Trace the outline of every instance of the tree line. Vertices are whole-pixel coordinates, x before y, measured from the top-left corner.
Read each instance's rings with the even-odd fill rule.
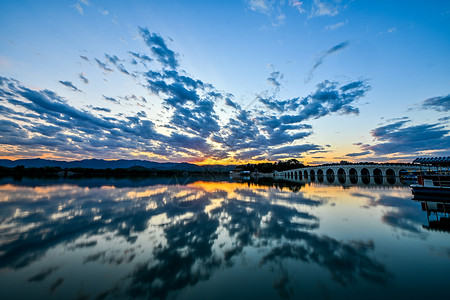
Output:
[[[264,173],[271,173],[275,171],[284,171],[304,167],[304,164],[299,161],[296,159],[290,159],[285,161],[280,161],[272,163],[267,162],[269,163],[248,164],[240,166],[241,169],[245,171]]]

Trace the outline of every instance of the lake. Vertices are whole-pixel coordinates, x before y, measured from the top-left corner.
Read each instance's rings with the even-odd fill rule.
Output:
[[[20,179],[4,178],[0,180],[0,288],[3,299],[317,299],[415,299],[429,297],[440,299],[446,298],[450,281],[450,241],[449,228],[444,215],[427,214],[420,201],[413,201],[410,187],[399,184],[372,186],[277,182],[270,179],[244,181],[212,176],[199,177],[177,176],[164,178],[156,177],[144,179]]]

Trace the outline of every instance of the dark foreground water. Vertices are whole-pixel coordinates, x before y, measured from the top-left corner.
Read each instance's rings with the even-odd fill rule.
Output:
[[[409,186],[377,186],[373,187],[306,184],[232,182],[219,179],[186,178],[155,178],[144,180],[113,180],[101,179],[66,181],[23,180],[19,182],[7,179],[0,180],[0,299],[7,299],[274,299],[282,298],[301,299],[390,299],[447,298],[450,279],[450,235],[446,229],[432,230],[434,213],[428,219],[419,202],[412,200]]]

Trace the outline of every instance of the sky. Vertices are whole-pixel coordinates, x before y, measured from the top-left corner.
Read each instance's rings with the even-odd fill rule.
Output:
[[[410,162],[418,156],[449,156],[450,149],[450,1],[420,1],[306,0],[154,1],[150,0],[110,1],[85,0],[33,1],[0,1],[0,159],[40,158],[64,160],[96,159],[140,159],[163,162],[188,162],[200,164],[231,164],[296,159],[308,165],[343,161]]]

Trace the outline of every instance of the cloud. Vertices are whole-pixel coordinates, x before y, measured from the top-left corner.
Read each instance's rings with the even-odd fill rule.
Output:
[[[449,95],[430,98],[423,101],[421,107],[423,109],[431,109],[440,112],[446,112],[450,111],[450,93]]]
[[[110,56],[112,55],[105,54],[106,59],[111,63],[121,72],[127,75],[131,75],[126,69],[123,65],[123,64],[119,63],[122,61],[115,55]]]
[[[106,112],[111,112],[111,109],[107,108],[99,107],[87,106],[90,108],[97,111]]]
[[[68,87],[74,91],[79,92],[83,92],[77,88],[77,87],[72,84],[72,82],[68,81],[58,81],[58,82],[67,87]]]
[[[397,31],[397,28],[393,27],[394,28],[390,28],[384,31],[379,32],[377,35],[377,37],[381,36],[381,35],[393,33]]]
[[[184,157],[180,154],[185,153],[192,157],[197,157],[201,153],[208,153],[211,147],[202,136],[203,129],[206,133],[211,123],[207,118],[198,118],[199,121],[205,119],[204,124],[197,125],[200,135],[190,136],[179,133],[173,133],[169,135],[163,135],[156,132],[154,123],[146,119],[146,113],[139,112],[134,116],[128,116],[124,119],[113,117],[98,117],[87,111],[77,109],[67,104],[66,100],[51,91],[34,91],[16,84],[12,80],[8,80],[8,86],[1,89],[1,94],[8,94],[8,97],[0,97],[2,102],[21,108],[17,110],[5,110],[7,117],[11,120],[0,120],[0,133],[3,145],[14,145],[17,149],[15,153],[25,152],[40,154],[57,152],[59,156],[80,157],[116,158],[118,157],[129,156],[131,152],[140,151],[151,153],[161,153],[161,145],[164,145],[164,155],[170,156],[175,161]],[[97,107],[87,107],[93,110],[108,112],[108,109]],[[204,103],[200,102],[196,108],[201,111]],[[104,97],[110,101],[118,101],[113,97]],[[18,124],[19,119],[23,125]]]
[[[372,135],[378,143],[374,145],[363,145],[361,146],[363,150],[369,150],[378,155],[382,155],[398,153],[407,154],[417,154],[423,151],[428,151],[443,150],[448,152],[450,148],[450,131],[444,126],[436,123],[434,124],[424,124],[408,126],[404,126],[411,121],[405,120],[375,128],[371,132]]]
[[[345,41],[341,43],[334,46],[321,54],[318,58],[313,66],[309,71],[305,80],[305,82],[309,82],[313,77],[313,74],[316,69],[321,65],[322,65],[325,59],[325,58],[346,48],[350,45],[349,41]]]
[[[357,100],[364,96],[370,87],[366,81],[360,80],[339,86],[338,82],[325,81],[317,85],[317,90],[313,93],[303,98],[296,98],[289,102],[278,102],[282,105],[282,109],[286,111],[295,111],[295,114],[287,114],[280,117],[281,121],[286,124],[298,123],[307,120],[320,118],[332,113],[339,113],[345,115],[359,113],[359,109],[353,105]]]
[[[80,73],[79,76],[79,77],[84,84],[88,84],[89,82],[89,80],[85,77],[84,73]]]
[[[270,11],[272,7],[272,1],[268,0],[248,0],[247,2],[248,6],[251,10],[260,12],[266,14],[268,14]]]
[[[391,275],[383,264],[375,258],[374,250],[376,246],[373,241],[357,240],[345,241],[317,232],[321,219],[316,208],[328,203],[325,196],[315,195],[313,200],[300,190],[294,193],[278,188],[264,186],[264,191],[246,188],[244,184],[234,184],[232,189],[226,185],[217,184],[213,191],[206,189],[152,180],[130,182],[117,179],[113,184],[116,188],[101,188],[106,182],[94,183],[80,180],[62,190],[55,191],[43,189],[24,183],[20,188],[21,192],[5,190],[6,196],[11,199],[5,209],[0,210],[3,219],[10,220],[18,225],[5,228],[6,236],[15,236],[0,246],[0,267],[22,271],[32,268],[54,248],[63,247],[69,252],[79,247],[95,246],[83,250],[85,262],[95,262],[105,265],[122,262],[122,266],[129,270],[122,275],[124,284],[106,291],[100,287],[92,292],[93,297],[99,292],[112,298],[167,298],[232,268],[234,263],[246,257],[246,249],[253,249],[261,255],[252,264],[252,269],[257,270],[261,268],[276,271],[277,267],[293,263],[313,265],[329,273],[332,281],[343,286],[366,279],[371,285],[391,282]],[[162,215],[168,219],[161,228],[159,236],[167,242],[142,253],[142,241],[128,238],[147,232],[150,224],[160,224],[155,219]],[[51,265],[46,268],[36,270],[28,276],[35,282],[43,282],[47,286],[60,280],[57,267]],[[99,233],[121,241],[127,250],[118,253],[117,249],[99,249],[89,241],[99,238]],[[219,231],[226,235],[231,242],[222,247],[215,247],[220,241]],[[399,199],[386,199],[398,204],[389,206],[403,213]],[[283,295],[286,287],[277,281],[273,288]],[[206,214],[205,209],[216,199],[230,201],[220,201]],[[153,196],[130,196],[130,186],[136,191],[135,195],[150,194]],[[75,217],[54,218],[56,212]],[[420,226],[417,218],[410,218],[416,227]],[[52,235],[41,235],[44,230],[51,230]],[[31,213],[17,215],[17,210]],[[75,197],[79,201],[67,201]],[[272,201],[280,198],[287,201]],[[273,241],[273,247],[266,246]],[[420,215],[422,211],[415,209]]]
[[[296,10],[301,14],[305,13],[308,8],[310,11],[308,18],[326,16],[333,17],[340,13],[341,10],[344,9],[351,0],[314,0],[308,2],[313,2],[306,8],[304,1],[294,0],[283,1],[273,0],[244,0],[247,7],[251,10],[267,16],[273,27],[277,27],[281,26],[285,23],[286,15],[286,8]],[[332,24],[329,29],[331,30],[335,29],[345,24],[336,24],[334,29]]]
[[[339,12],[341,0],[313,0],[310,17],[325,16],[334,16],[338,14]]]
[[[328,30],[332,31],[344,26],[347,22],[347,21],[343,22],[339,22],[331,25],[326,26],[325,29]]]
[[[115,103],[120,104],[120,101],[112,97],[108,97],[104,95],[103,94],[103,98],[108,101]]]
[[[109,11],[101,8],[99,8],[100,15],[101,14],[105,16],[109,14]]]
[[[49,267],[47,268],[42,270],[37,274],[28,279],[28,282],[40,282],[42,281],[49,276],[55,271],[59,269],[59,267]]]
[[[240,109],[240,106],[229,98],[230,97],[226,97],[225,100],[225,104],[231,107],[238,109]]]
[[[156,58],[163,66],[168,68],[175,69],[178,67],[178,62],[175,53],[167,47],[166,43],[162,37],[156,33],[152,33],[146,28],[139,27],[139,33],[153,54]]]
[[[276,157],[280,155],[282,155],[288,157],[296,157],[304,153],[315,150],[320,150],[324,149],[321,146],[312,144],[303,144],[299,145],[290,145],[277,148],[271,149],[268,151],[270,156],[272,156]]]
[[[261,13],[267,16],[271,23],[273,27],[277,27],[282,26],[285,22],[286,17],[282,10],[284,2],[275,1],[271,0],[246,0],[247,7],[253,11]],[[301,6],[297,6],[297,10]]]
[[[106,65],[106,63],[101,62],[99,59],[95,58],[95,60],[98,66],[103,70],[107,72],[113,72],[113,70]]]
[[[84,12],[83,8],[79,2],[78,2],[73,5],[71,6],[74,8],[78,11],[79,14],[83,15],[84,13]]]
[[[352,157],[364,156],[369,154],[372,152],[370,151],[365,151],[361,152],[351,153],[345,154],[345,156]]]
[[[131,51],[127,52],[135,58],[139,60],[145,67],[147,62],[148,63],[149,63],[153,61],[150,57],[144,54],[133,52]]]
[[[284,75],[279,72],[280,71],[275,71],[270,74],[270,77],[267,78],[267,82],[275,87],[276,91],[279,91],[279,89],[281,85],[280,80],[282,80],[284,76]]]
[[[293,7],[297,9],[300,13],[304,13],[305,11],[305,9],[303,7],[303,1],[293,0],[289,0],[289,4]]]
[[[0,77],[0,110],[4,119],[1,128],[6,145],[16,145],[16,152],[6,151],[5,155],[21,155],[26,152],[39,156],[51,154],[69,159],[89,157],[104,158],[133,157],[137,153],[155,160],[188,161],[198,161],[203,158],[218,159],[230,158],[241,159],[274,159],[294,157],[301,157],[308,153],[324,151],[324,147],[307,141],[313,132],[313,127],[305,122],[332,114],[358,114],[357,102],[371,88],[365,80],[342,83],[327,80],[318,84],[316,90],[304,96],[282,99],[278,95],[283,85],[283,74],[278,71],[271,72],[267,78],[268,90],[259,93],[252,102],[256,105],[251,109],[244,109],[236,102],[232,94],[216,89],[213,85],[193,77],[180,67],[177,59],[179,55],[169,48],[167,42],[163,37],[144,28],[139,28],[139,33],[148,48],[143,52],[127,51],[128,57],[122,60],[118,55],[105,54],[105,62],[95,58],[96,63],[103,71],[112,72],[114,67],[120,71],[116,75],[131,75],[138,86],[146,89],[152,99],[159,100],[160,111],[151,110],[145,98],[133,94],[123,96],[103,95],[103,100],[122,105],[124,109],[116,116],[108,106],[92,105],[79,109],[69,104],[68,100],[50,90],[35,91],[23,86],[17,80]],[[346,47],[344,43],[327,50],[328,55]],[[88,83],[86,76],[82,73],[78,75],[82,82]],[[75,91],[70,82],[60,82]],[[232,107],[224,115],[217,112]],[[90,61],[86,56],[80,56],[84,61]],[[70,102],[79,100],[71,97]]]
[[[90,61],[88,57],[81,55],[79,55],[79,57],[88,62]]]

